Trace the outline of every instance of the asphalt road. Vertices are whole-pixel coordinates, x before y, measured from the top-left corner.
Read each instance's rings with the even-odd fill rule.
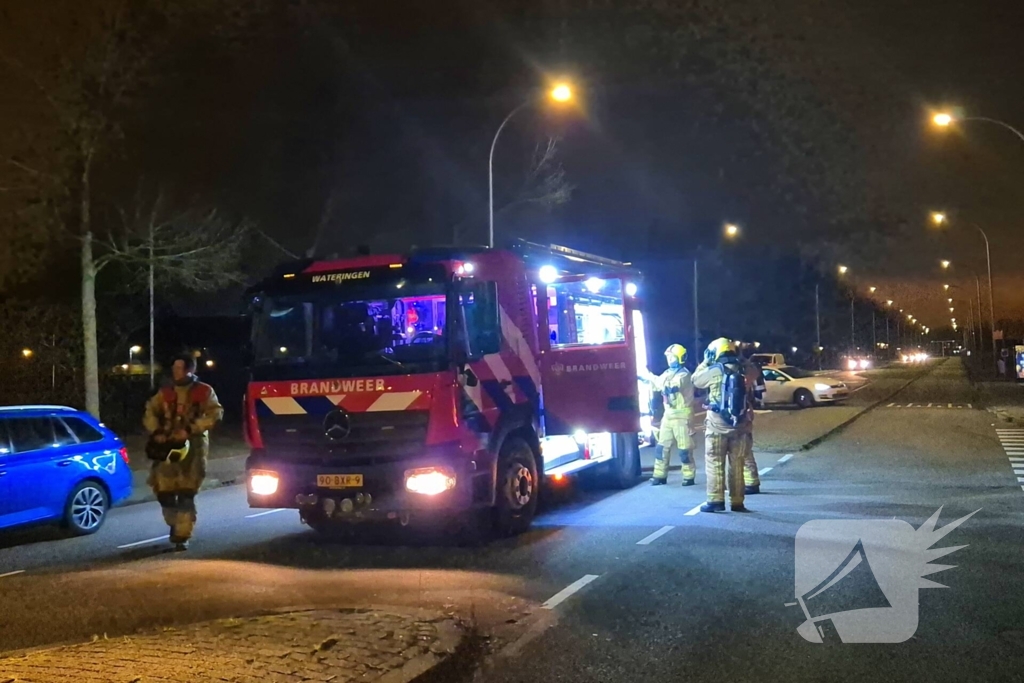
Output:
[[[0,651],[219,617],[241,616],[272,607],[319,604],[428,606],[460,613],[493,638],[489,657],[471,662],[487,681],[702,680],[1021,680],[1024,670],[1024,552],[1022,542],[1024,495],[1010,459],[1014,438],[971,402],[972,393],[957,361],[935,363],[928,373],[815,448],[793,454],[760,454],[763,493],[748,499],[751,514],[696,514],[704,496],[702,471],[694,488],[641,486],[623,492],[583,491],[548,504],[531,532],[519,538],[468,545],[420,530],[344,542],[325,542],[300,525],[294,510],[260,514],[247,508],[240,487],[201,493],[196,541],[185,555],[162,552],[164,527],[154,503],[115,510],[104,529],[91,538],[59,539],[41,529],[0,535]],[[916,588],[925,554],[885,579],[886,555],[863,537],[867,560],[893,609],[869,630],[882,637],[908,618],[906,595],[919,595],[919,622],[905,643],[843,644],[823,625],[825,644],[808,643],[796,630],[806,618],[795,598],[803,597],[814,617],[824,613],[807,590],[797,597],[794,576],[797,531],[810,520],[906,520],[916,529],[941,507],[939,526],[979,511],[934,546],[964,548],[935,562],[956,567],[927,576],[948,589]],[[875,370],[864,392],[893,391],[918,370]],[[879,604],[861,569],[837,584],[856,607],[860,589]],[[901,603],[892,599],[891,587],[903,586]]]

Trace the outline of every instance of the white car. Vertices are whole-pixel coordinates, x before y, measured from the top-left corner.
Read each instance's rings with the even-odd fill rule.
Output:
[[[791,403],[801,408],[806,408],[817,404],[846,400],[849,396],[849,389],[844,382],[825,376],[814,375],[793,366],[762,367],[766,387],[764,402],[771,404]]]

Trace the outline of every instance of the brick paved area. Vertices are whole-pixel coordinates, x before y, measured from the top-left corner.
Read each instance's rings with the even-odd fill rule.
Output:
[[[424,612],[361,610],[311,610],[240,619],[226,619],[156,632],[51,648],[0,659],[0,683],[94,683],[146,683],[223,681],[240,682],[313,681],[401,683],[429,669],[455,648],[462,634],[456,623],[445,616]]]

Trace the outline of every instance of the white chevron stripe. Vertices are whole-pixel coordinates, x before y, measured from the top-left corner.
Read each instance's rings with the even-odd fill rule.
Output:
[[[464,386],[463,389],[475,406],[478,411],[483,412],[485,408],[483,404],[482,388],[479,382],[474,386]]]
[[[541,385],[541,375],[533,354],[522,332],[509,317],[503,307],[499,307],[501,327],[503,335],[512,350],[522,361],[538,392]]]
[[[411,391],[409,392],[390,392],[382,394],[376,401],[367,408],[366,412],[403,411],[410,405],[421,395],[422,391]]]
[[[328,395],[325,397],[329,400],[336,406],[340,405],[341,401],[347,396],[344,394],[338,394],[336,395]]]
[[[483,357],[483,359],[499,382],[505,381],[509,383],[504,390],[507,395],[514,400],[514,390],[513,379],[510,371],[504,361],[499,354],[488,354]]]
[[[274,415],[297,415],[306,414],[307,412],[294,398],[288,397],[265,397],[260,399],[271,411]]]

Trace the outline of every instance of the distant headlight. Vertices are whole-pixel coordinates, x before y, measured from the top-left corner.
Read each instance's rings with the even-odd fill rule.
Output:
[[[822,383],[816,383],[814,386],[815,390],[821,392],[827,391],[831,389],[830,385]]]
[[[847,363],[847,366],[849,370],[853,370],[857,369],[858,365],[857,361],[854,359],[849,359]]]
[[[862,359],[859,361],[859,365],[860,369],[866,369],[869,367],[870,363],[867,359]]]

